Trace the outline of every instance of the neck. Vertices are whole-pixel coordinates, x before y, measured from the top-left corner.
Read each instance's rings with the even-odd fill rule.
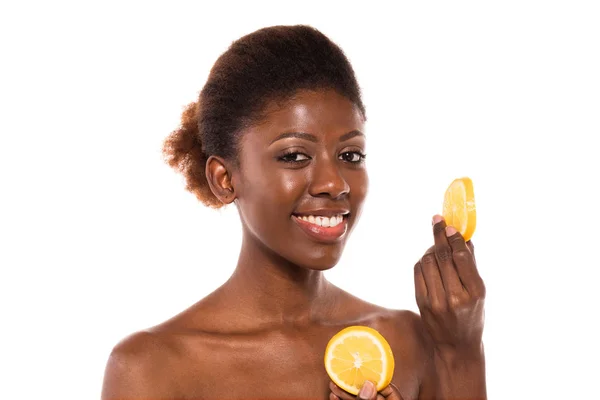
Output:
[[[259,244],[245,232],[241,251],[236,269],[226,284],[231,291],[236,294],[237,304],[242,304],[246,315],[255,317],[257,322],[268,323],[310,323],[321,319],[329,308],[330,301],[328,300],[331,286],[324,276],[322,271],[309,270],[290,263]]]

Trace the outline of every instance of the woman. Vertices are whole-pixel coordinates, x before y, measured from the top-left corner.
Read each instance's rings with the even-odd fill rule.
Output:
[[[102,399],[346,399],[355,398],[330,382],[323,366],[325,344],[336,332],[350,325],[367,325],[376,329],[389,341],[398,364],[391,385],[378,394],[370,383],[365,384],[358,398],[421,399],[485,398],[484,354],[482,345],[484,286],[478,274],[472,252],[460,235],[435,215],[433,227],[434,244],[415,266],[415,283],[420,316],[411,312],[385,309],[357,298],[326,281],[323,272],[335,266],[358,219],[367,193],[368,179],[365,163],[365,110],[353,69],[341,49],[316,29],[305,26],[278,26],[259,30],[238,40],[217,60],[197,102],[189,105],[182,115],[182,125],[165,140],[164,151],[167,162],[185,176],[188,188],[205,205],[216,208],[233,203],[237,207],[243,227],[243,241],[237,266],[229,280],[202,300],[166,322],[125,339],[115,347],[107,363]]]

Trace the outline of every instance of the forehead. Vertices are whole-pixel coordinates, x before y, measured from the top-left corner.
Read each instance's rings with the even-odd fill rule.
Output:
[[[257,125],[249,129],[244,136],[244,142],[257,144],[262,143],[268,143],[281,134],[287,132],[303,132],[313,134],[321,140],[336,139],[340,136],[354,130],[364,131],[364,120],[360,110],[352,101],[332,90],[325,90],[321,91],[300,91],[291,98],[281,103],[272,103],[267,106],[264,113],[264,119]]]

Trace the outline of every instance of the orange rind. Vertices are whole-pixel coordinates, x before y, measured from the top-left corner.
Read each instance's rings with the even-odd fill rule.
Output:
[[[395,364],[393,354],[390,346],[384,337],[374,329],[366,326],[350,326],[340,331],[331,338],[326,348],[324,360],[327,373],[333,382],[339,387],[349,393],[357,395],[366,380],[373,382],[378,392],[388,386],[392,379]]]
[[[454,227],[463,237],[465,241],[470,240],[475,232],[476,224],[476,211],[473,186],[472,180],[467,177],[462,177],[454,180],[448,187],[445,193],[443,205],[443,210],[442,214],[448,226]]]

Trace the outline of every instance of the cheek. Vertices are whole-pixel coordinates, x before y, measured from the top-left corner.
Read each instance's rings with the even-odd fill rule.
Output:
[[[247,171],[243,179],[244,183],[239,202],[240,210],[243,214],[246,222],[253,231],[261,236],[277,231],[277,227],[287,222],[295,208],[298,201],[304,193],[305,177],[297,171],[283,170],[274,170],[272,166],[269,168],[263,168],[258,171]]]
[[[350,227],[350,231],[352,230],[360,218],[362,211],[363,205],[367,196],[368,192],[369,184],[369,179],[366,170],[364,170],[356,174],[350,184],[350,199],[351,205],[354,215],[354,217]]]
[[[263,170],[264,175],[258,180],[249,184],[252,190],[251,195],[253,203],[260,202],[257,206],[261,208],[266,208],[273,212],[277,213],[284,212],[290,214],[293,210],[297,201],[301,198],[304,192],[305,182],[305,177],[300,173],[286,170],[276,171],[271,168],[271,171]]]
[[[369,186],[369,179],[368,174],[366,170],[361,170],[356,172],[350,179],[349,183],[350,189],[350,193],[352,201],[359,205],[364,201],[367,195]]]

